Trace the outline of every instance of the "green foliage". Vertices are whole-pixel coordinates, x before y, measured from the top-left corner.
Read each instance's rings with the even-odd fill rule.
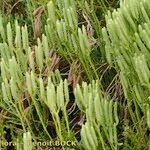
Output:
[[[9,141],[15,143],[14,148],[18,150],[26,150],[51,148],[48,146],[34,146],[32,142],[61,141],[75,141],[76,145],[72,147],[58,145],[59,149],[73,149],[97,150],[102,149],[106,150],[133,149],[137,150],[144,149],[148,149],[150,144],[149,132],[150,128],[150,105],[149,101],[150,87],[149,77],[150,71],[150,34],[149,30],[150,26],[150,6],[148,0],[120,0],[120,7],[117,0],[112,1],[100,0],[75,1],[69,0],[64,0],[36,1],[26,0],[24,1],[4,1],[0,2],[1,11],[0,20],[0,62],[1,71],[0,82],[1,86],[0,91],[0,139],[4,142]],[[0,149],[7,147],[0,143]]]
[[[150,18],[149,14],[150,14],[148,1],[141,1],[127,0],[129,1],[122,2],[120,8],[112,13],[112,15],[109,11],[106,17],[106,28],[103,28],[103,35],[105,42],[105,47],[106,57],[109,63],[115,66],[118,71],[123,88],[125,96],[127,99],[127,103],[128,107],[134,126],[136,128],[136,132],[142,139],[143,129],[143,125],[140,120],[147,121],[148,125],[149,119],[149,67],[150,69],[149,62],[149,58],[150,52],[149,54],[150,46],[149,48],[150,33],[149,35]],[[147,128],[145,124],[144,123],[144,128]],[[138,145],[136,149],[139,149]],[[147,137],[148,139],[148,134]]]

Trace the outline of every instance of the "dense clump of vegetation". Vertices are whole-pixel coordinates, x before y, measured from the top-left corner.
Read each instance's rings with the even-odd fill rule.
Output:
[[[1,86],[0,91],[0,149],[32,150],[37,149],[48,149],[52,148],[66,150],[76,149],[91,150],[111,150],[123,149],[138,150],[150,148],[150,80],[150,4],[149,0],[87,0],[73,1],[75,0],[23,0],[1,0],[0,5],[0,62],[1,71],[0,82]]]

